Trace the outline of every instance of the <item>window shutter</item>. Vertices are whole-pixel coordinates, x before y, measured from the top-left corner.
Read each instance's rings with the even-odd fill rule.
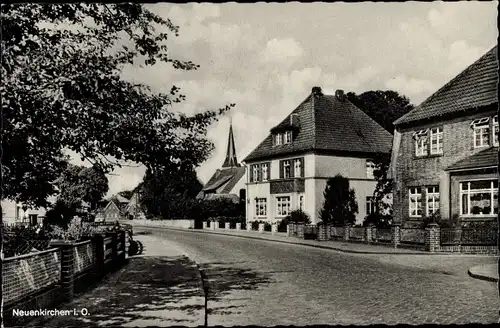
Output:
[[[295,168],[295,163],[296,159],[292,160],[290,160],[290,176],[291,178],[295,177],[295,172],[294,174]]]
[[[302,158],[300,159],[301,163],[301,177],[304,177],[305,175],[304,159],[305,158]]]
[[[253,175],[253,169],[254,165],[251,165],[250,168],[250,175],[249,173],[250,178],[250,182],[254,182]]]
[[[267,163],[267,180],[271,180],[270,179],[271,163],[269,163],[271,162]]]
[[[263,166],[259,165],[256,167],[258,168],[257,171],[257,180],[258,182],[262,181],[262,167]]]
[[[275,146],[276,144],[276,135],[274,134],[272,134],[272,145]]]
[[[279,163],[280,169],[280,179],[283,179],[284,177],[284,161],[281,160]]]

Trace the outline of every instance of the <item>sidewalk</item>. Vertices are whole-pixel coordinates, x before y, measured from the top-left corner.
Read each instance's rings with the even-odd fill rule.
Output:
[[[474,278],[488,281],[497,282],[499,281],[498,266],[498,264],[490,264],[488,265],[480,265],[473,267],[468,270],[469,275]]]
[[[135,238],[139,240],[145,245],[145,254],[131,257],[128,264],[118,271],[105,278],[96,288],[76,297],[73,302],[59,306],[57,310],[71,310],[70,315],[45,318],[32,323],[27,327],[77,327],[94,326],[109,327],[182,326],[195,327],[204,325],[205,301],[201,277],[196,265],[168,242],[154,236],[140,235]],[[88,310],[88,315],[74,314],[73,308],[79,312],[83,309]]]
[[[413,254],[418,255],[450,255],[450,253],[433,253],[416,250],[401,248],[394,248],[390,246],[384,246],[360,243],[347,243],[340,241],[326,241],[306,240],[295,237],[289,237],[281,233],[274,235],[268,232],[258,233],[260,232],[241,230],[243,231],[220,230],[196,229],[186,229],[170,227],[165,227],[135,224],[134,227],[141,228],[156,228],[176,230],[198,233],[207,233],[243,237],[241,238],[260,239],[291,244],[309,246],[319,248],[336,250],[347,253],[368,254],[394,254],[409,255]]]

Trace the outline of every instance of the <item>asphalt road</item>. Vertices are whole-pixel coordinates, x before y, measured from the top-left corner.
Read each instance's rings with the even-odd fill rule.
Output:
[[[494,257],[453,256],[373,255],[350,254],[298,245],[293,245],[198,232],[153,229],[154,233],[164,240],[168,246],[181,250],[200,265],[209,289],[208,306],[208,325],[258,325],[263,326],[329,324],[427,324],[497,323],[500,303],[496,284],[471,278],[467,274],[467,269],[473,265],[496,262]]]

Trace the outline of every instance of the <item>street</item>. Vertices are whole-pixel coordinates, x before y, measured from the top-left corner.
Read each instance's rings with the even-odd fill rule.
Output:
[[[472,265],[496,262],[496,257],[469,256],[403,255],[376,255],[350,254],[296,245],[290,245],[207,233],[156,229],[153,236],[139,236],[162,239],[162,244],[182,251],[190,258],[199,264],[209,288],[208,296],[208,325],[258,325],[262,326],[281,325],[338,324],[434,324],[493,323],[498,320],[499,300],[495,283],[473,279],[467,275],[467,268]]]

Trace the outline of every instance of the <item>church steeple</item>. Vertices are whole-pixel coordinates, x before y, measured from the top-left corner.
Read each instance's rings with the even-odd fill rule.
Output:
[[[230,117],[230,122],[229,133],[227,149],[226,156],[225,160],[222,166],[222,168],[238,167],[240,166],[237,160],[236,153],[234,138],[232,126],[232,120]]]

